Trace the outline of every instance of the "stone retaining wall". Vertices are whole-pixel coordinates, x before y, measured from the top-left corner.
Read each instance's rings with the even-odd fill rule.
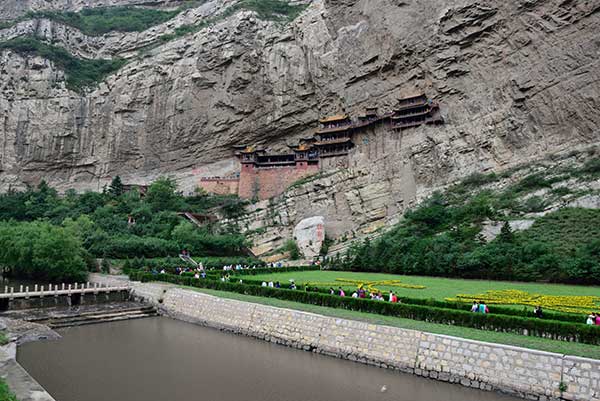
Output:
[[[18,401],[55,401],[53,397],[48,393],[45,390],[36,380],[31,377],[28,373],[14,358],[14,356],[0,349],[0,377],[5,379],[10,389],[17,397]]]
[[[533,400],[600,401],[600,360],[590,359],[428,333],[325,316],[293,310],[220,298],[167,284],[132,282],[131,286],[135,296],[159,306],[163,313],[174,318],[255,337],[276,343],[359,362],[395,369],[438,380],[456,383],[485,390],[498,390]],[[116,284],[115,278],[94,274],[91,280],[108,284]]]
[[[438,380],[451,382],[485,390],[497,390],[534,400],[600,401],[600,361],[452,337],[319,315],[310,313],[220,298],[194,291],[173,287],[163,287],[160,291],[145,284],[134,284],[134,293],[160,294],[161,311],[171,317],[203,325],[252,336],[268,341],[314,352],[416,374]],[[567,387],[561,394],[561,383]],[[158,304],[158,299],[154,297],[153,302]]]

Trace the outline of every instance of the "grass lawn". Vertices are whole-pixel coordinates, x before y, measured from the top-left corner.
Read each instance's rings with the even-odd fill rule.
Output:
[[[312,305],[270,298],[252,296],[229,292],[191,287],[184,287],[192,290],[224,298],[232,299],[277,307],[299,310],[329,316],[355,320],[378,324],[422,331],[432,333],[448,335],[475,340],[516,346],[564,354],[600,359],[600,346],[551,340],[538,337],[532,337],[514,334],[494,332],[448,325],[439,324],[387,316]]]
[[[440,300],[450,297],[454,297],[458,294],[478,294],[490,290],[518,290],[547,295],[557,295],[600,296],[600,287],[583,286],[556,284],[532,283],[496,281],[455,279],[419,276],[409,276],[374,273],[360,273],[333,271],[304,271],[300,272],[276,273],[265,275],[250,276],[252,279],[269,281],[270,280],[288,283],[288,279],[294,279],[299,286],[309,282],[313,286],[321,286],[317,283],[334,283],[337,278],[370,281],[376,281],[398,279],[406,284],[421,285],[427,287],[423,289],[414,289],[384,286],[375,286],[382,291],[393,290],[397,295],[413,298],[432,298]],[[352,285],[341,285],[346,289],[354,289]],[[323,285],[327,288],[333,285]]]

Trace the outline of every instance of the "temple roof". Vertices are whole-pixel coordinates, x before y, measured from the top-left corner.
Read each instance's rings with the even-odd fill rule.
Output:
[[[418,92],[419,91],[415,92],[409,93],[408,94],[398,98],[399,101],[402,101],[417,98],[422,97],[426,97],[425,93],[423,92]]]
[[[323,118],[319,120],[320,123],[324,123],[338,121],[342,121],[348,119],[348,115],[346,114],[337,114],[339,115],[330,116]]]

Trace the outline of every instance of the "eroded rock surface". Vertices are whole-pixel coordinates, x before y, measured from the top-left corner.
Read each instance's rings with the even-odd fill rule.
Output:
[[[600,55],[600,5],[597,1],[527,0],[508,1],[440,0],[414,2],[390,0],[313,0],[303,14],[290,24],[262,21],[254,12],[242,11],[192,34],[161,44],[157,39],[178,27],[218,16],[236,0],[216,0],[182,13],[173,20],[140,33],[112,33],[95,38],[48,20],[28,21],[0,31],[3,40],[28,32],[67,48],[74,54],[87,57],[126,57],[130,63],[93,89],[81,94],[65,89],[63,72],[47,60],[6,50],[0,53],[0,138],[0,182],[3,189],[37,183],[43,178],[60,188],[100,189],[119,173],[127,183],[146,183],[165,173],[177,178],[185,192],[192,192],[200,176],[231,174],[236,168],[231,149],[232,144],[259,144],[277,151],[312,133],[317,117],[343,111],[355,115],[371,104],[388,111],[399,97],[420,89],[439,102],[446,124],[441,127],[425,126],[396,133],[373,131],[353,152],[348,166],[291,191],[275,201],[276,218],[283,225],[277,233],[267,232],[263,236],[290,236],[295,224],[309,216],[324,215],[327,229],[334,237],[357,228],[368,234],[397,219],[402,211],[430,192],[474,172],[499,171],[555,153],[580,149],[599,143]],[[32,0],[25,2],[4,2],[0,7],[0,16],[5,19],[28,10],[55,6]],[[126,4],[130,1],[65,1],[73,10],[84,5]]]
[[[310,259],[319,256],[322,244],[325,237],[324,224],[324,220],[323,216],[315,216],[304,219],[297,224],[294,229],[293,235],[299,249],[302,254],[306,259]]]

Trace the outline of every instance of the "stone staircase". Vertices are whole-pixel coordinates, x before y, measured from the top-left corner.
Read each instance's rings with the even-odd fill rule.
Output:
[[[76,314],[57,315],[49,317],[43,317],[27,320],[46,325],[53,329],[76,326],[110,322],[128,320],[155,316],[159,315],[155,307],[149,306],[138,306],[134,307],[106,311],[99,311],[83,312]]]

